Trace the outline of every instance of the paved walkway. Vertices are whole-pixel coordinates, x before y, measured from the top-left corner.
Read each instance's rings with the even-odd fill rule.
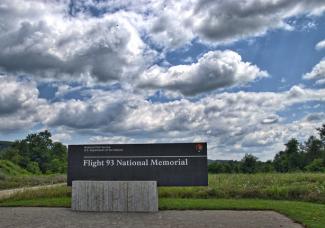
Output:
[[[66,185],[66,183],[57,183],[59,184],[43,185],[30,187],[26,187],[13,189],[4,190],[0,190],[0,199],[3,199],[8,198],[12,195],[16,193],[21,192],[28,190],[35,190],[43,188],[50,188],[59,186],[64,185]]]
[[[264,227],[269,228],[277,227],[290,228],[303,227],[282,215],[272,211],[223,211],[219,210],[215,211],[161,211],[157,213],[105,213],[83,212],[75,212],[67,208],[27,208],[17,207],[15,208],[0,208],[0,227],[3,228],[56,227],[83,228],[94,227],[98,228],[105,227],[125,227],[140,228],[144,227],[161,228],[169,228],[173,227],[182,228],[198,228],[202,227],[207,228],[213,227],[216,228],[260,228]]]

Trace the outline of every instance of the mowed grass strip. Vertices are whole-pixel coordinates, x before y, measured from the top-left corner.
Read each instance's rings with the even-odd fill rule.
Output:
[[[272,210],[278,212],[287,216],[293,220],[312,228],[325,228],[325,205],[313,203],[289,201],[270,200],[250,199],[188,199],[166,198],[159,198],[159,209],[162,210]],[[10,199],[0,203],[0,206],[5,206],[9,207],[18,206],[24,206],[31,207],[29,206],[50,207],[70,207],[71,203],[71,198],[67,196],[60,197],[27,199]]]
[[[70,207],[71,205],[71,197],[65,196],[67,197],[62,197],[44,198],[24,199],[11,199],[0,202],[0,207]]]

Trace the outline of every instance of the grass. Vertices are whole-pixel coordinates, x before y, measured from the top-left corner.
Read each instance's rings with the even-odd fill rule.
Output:
[[[325,203],[325,173],[289,173],[285,174],[275,173],[265,173],[261,174],[217,174],[209,175],[209,187],[159,187],[159,196],[165,198],[257,198],[264,199],[287,200],[310,201],[310,202]]]
[[[31,186],[46,185],[51,184],[62,183],[66,181],[66,175],[56,174],[52,174],[54,175],[47,175],[27,176],[7,176],[3,179],[0,179],[0,190],[17,188]]]
[[[46,198],[30,199],[12,200],[14,199],[7,200],[3,202],[0,202],[0,206],[5,207],[18,207],[16,206],[23,207],[25,206],[30,207],[70,207],[71,203],[71,197],[65,196],[67,197],[60,197]]]
[[[161,210],[174,209],[180,210],[191,209],[220,210],[218,209],[253,210],[273,210],[286,215],[294,220],[304,224],[310,227],[325,227],[325,174],[319,173],[300,173],[278,174],[225,174],[209,175],[209,187],[159,187],[159,204]],[[36,190],[30,190],[15,194],[12,198],[0,201],[0,206],[37,206],[70,207],[71,199],[71,188],[66,186],[59,186],[51,188]],[[308,202],[295,202],[297,201],[310,201]]]
[[[30,174],[27,170],[23,169],[19,166],[7,160],[0,160],[0,179],[6,178],[4,177],[7,176],[19,176],[30,175]]]
[[[286,200],[306,201],[320,203],[325,203],[325,174],[317,173],[292,173],[288,174],[255,174],[251,175],[247,174],[227,174],[209,175],[209,187],[159,187],[159,198],[197,198],[201,199],[212,198],[256,198],[263,199]],[[11,177],[11,181],[21,185],[37,185],[45,183],[57,183],[65,181],[65,176],[37,176],[15,177]],[[71,191],[68,187],[61,186],[61,188],[67,189],[63,191],[59,188],[52,188],[51,192],[58,189],[57,196],[64,196]],[[29,199],[33,193],[38,196],[42,190],[38,191],[30,194],[25,193],[25,199]],[[3,184],[0,179],[0,189],[3,188]],[[49,194],[47,192],[43,194]]]
[[[24,169],[17,165],[7,160],[0,160],[0,190],[16,188],[31,186],[43,185],[59,183],[66,182],[66,175],[61,174],[43,175],[33,175]]]
[[[71,197],[71,188],[63,185],[59,185],[61,186],[50,187],[52,188],[46,188],[25,190],[21,192],[16,193],[7,200],[11,201],[28,200],[46,199],[49,198],[58,198]],[[0,203],[4,201],[8,201],[6,200],[0,200]]]

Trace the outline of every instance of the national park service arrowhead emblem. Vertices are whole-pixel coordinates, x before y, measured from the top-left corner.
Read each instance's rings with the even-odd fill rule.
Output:
[[[199,153],[203,151],[203,144],[199,143],[197,144],[196,145],[196,151],[199,152]]]

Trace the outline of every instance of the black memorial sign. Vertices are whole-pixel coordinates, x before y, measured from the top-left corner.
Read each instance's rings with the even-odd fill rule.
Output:
[[[73,180],[99,180],[124,181],[128,180],[132,181],[151,180],[156,180],[159,186],[204,186],[208,185],[207,161],[207,143],[171,143],[169,144],[108,144],[98,145],[69,145],[68,152],[68,185],[71,185]]]

